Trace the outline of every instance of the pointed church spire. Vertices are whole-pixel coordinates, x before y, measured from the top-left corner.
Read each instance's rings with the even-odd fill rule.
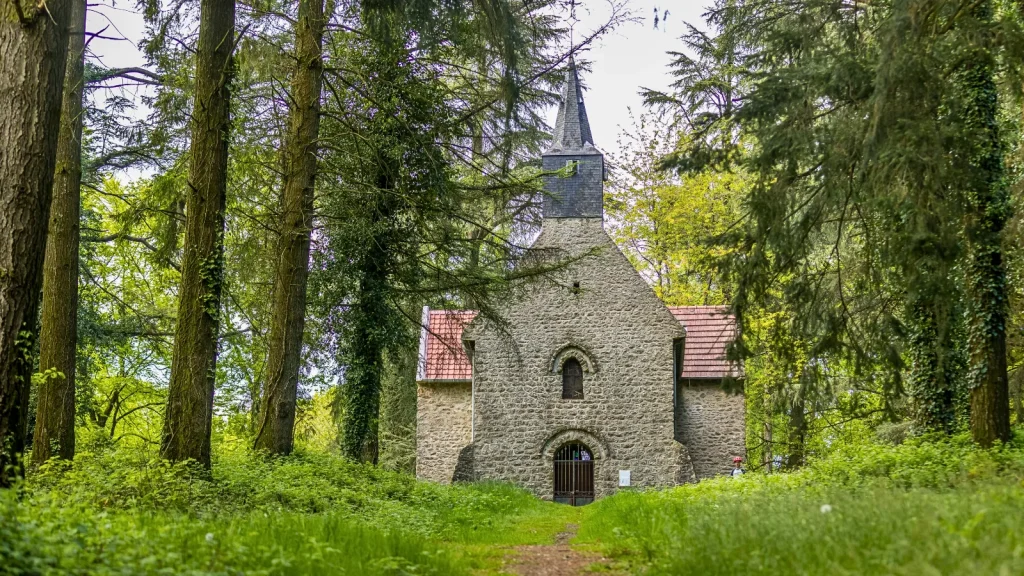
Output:
[[[595,147],[585,107],[582,92],[574,59],[570,58],[565,88],[555,124],[552,143],[547,152],[563,152],[585,150],[591,150]]]
[[[545,172],[544,183],[545,192],[543,210],[544,218],[603,218],[603,183],[605,172],[603,154],[595,147],[583,99],[575,62],[570,60],[563,100],[559,108],[551,145],[542,155],[542,165]]]

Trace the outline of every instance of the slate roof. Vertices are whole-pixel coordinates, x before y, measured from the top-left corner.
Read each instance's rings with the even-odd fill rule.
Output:
[[[742,372],[725,359],[726,349],[736,335],[735,319],[728,311],[728,306],[686,306],[668,308],[687,330],[681,378],[692,379],[718,379],[741,376]],[[420,342],[420,360],[417,381],[470,381],[472,377],[472,367],[462,345],[461,338],[463,330],[476,316],[476,311],[430,310],[425,307]]]
[[[568,154],[576,152],[597,153],[594,142],[585,106],[576,66],[574,60],[570,59],[569,66],[550,146],[543,154]]]
[[[682,323],[686,330],[681,378],[696,379],[716,379],[741,376],[741,371],[726,359],[727,348],[737,335],[735,317],[729,313],[729,306],[684,306],[669,308],[673,315]]]

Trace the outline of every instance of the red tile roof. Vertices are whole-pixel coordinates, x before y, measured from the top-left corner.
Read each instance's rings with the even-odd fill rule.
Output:
[[[735,319],[729,312],[729,306],[683,306],[668,308],[686,329],[681,378],[719,378],[740,376],[740,370],[726,359],[727,346],[735,339],[737,333]]]
[[[707,379],[717,379],[740,376],[742,372],[725,359],[726,349],[736,335],[735,319],[728,311],[728,306],[685,306],[668,308],[686,329],[683,364],[680,378]],[[420,363],[417,381],[470,381],[472,377],[472,367],[464,351],[461,340],[463,329],[476,317],[477,311],[425,310],[420,347]]]
[[[461,337],[464,327],[470,323],[476,315],[476,311],[431,310],[424,314],[425,324],[421,335],[420,368],[417,380],[468,381],[472,379],[472,368],[463,348]]]

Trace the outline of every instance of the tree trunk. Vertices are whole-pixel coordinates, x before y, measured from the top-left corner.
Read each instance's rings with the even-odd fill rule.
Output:
[[[978,47],[970,57],[964,59],[965,66],[958,78],[965,100],[964,119],[972,138],[969,151],[971,187],[965,191],[966,209],[965,235],[968,252],[966,272],[969,307],[969,331],[971,380],[970,407],[970,425],[973,438],[979,445],[987,447],[998,441],[1008,441],[1011,435],[1010,424],[1006,344],[1007,301],[1006,272],[1001,245],[1004,226],[1011,212],[1009,191],[1004,178],[1003,153],[999,132],[998,107],[998,92],[994,78],[994,56],[986,47]],[[981,21],[992,21],[991,2],[983,2],[975,8],[975,14]]]
[[[286,169],[282,199],[283,215],[279,244],[267,369],[267,379],[263,396],[261,422],[256,434],[255,447],[276,454],[289,454],[292,450],[297,390],[305,315],[317,152],[323,68],[322,57],[322,39],[325,20],[323,0],[300,0],[295,28],[297,61],[292,82],[289,133],[284,152]]]
[[[789,440],[789,452],[786,464],[788,469],[796,469],[802,467],[805,463],[805,445],[808,426],[806,407],[807,382],[805,376],[800,375],[798,389],[790,410],[788,430]]]
[[[13,0],[4,0],[0,7],[0,141],[4,151],[0,156],[0,487],[9,485],[22,466],[21,457],[25,449],[29,391],[33,364],[31,357],[35,346],[38,306],[55,163],[68,36],[69,4],[68,0],[52,0],[46,4]]]
[[[917,426],[923,430],[951,433],[956,425],[956,392],[957,376],[951,359],[953,342],[950,337],[951,325],[956,320],[949,311],[942,308],[940,300],[937,296],[927,296],[920,292],[912,297],[908,307],[910,315],[909,355],[911,359],[910,386],[914,409],[914,416]]]
[[[86,0],[71,0],[67,60],[48,235],[44,261],[39,370],[44,373],[52,368],[60,373],[45,377],[39,388],[33,444],[32,459],[35,464],[40,464],[55,456],[70,460],[75,456],[75,407],[80,204],[81,166],[81,142],[83,119],[84,62],[86,11]]]
[[[358,269],[359,283],[355,297],[346,319],[349,325],[347,339],[342,450],[349,459],[377,464],[379,452],[378,438],[382,381],[385,355],[391,336],[387,332],[392,329],[394,312],[390,307],[392,294],[388,280],[395,266],[395,232],[391,227],[396,212],[395,175],[399,170],[393,158],[385,158],[376,168],[377,172],[375,193],[378,197],[372,209],[368,229],[374,232],[366,240],[368,248],[361,256]]]
[[[345,406],[343,426],[342,450],[347,457],[353,460],[376,464],[378,456],[378,427],[380,411],[381,380],[384,367],[384,356],[387,345],[387,336],[382,326],[391,312],[388,307],[388,269],[385,263],[391,261],[391,245],[385,237],[369,238],[370,248],[363,262],[360,283],[355,301],[352,305],[348,319],[352,324],[345,381]],[[375,228],[380,220],[387,219],[391,214],[379,214],[374,223]],[[390,190],[389,186],[380,190]]]
[[[417,388],[416,381],[416,374],[418,362],[418,347],[408,346],[385,355],[385,370],[381,390],[381,400],[379,434],[380,453],[379,458],[380,465],[385,468],[414,474],[416,452],[415,445]],[[409,310],[415,310],[416,306],[409,306]]]
[[[764,441],[763,462],[766,472],[771,473],[773,472],[774,447],[773,442],[773,434],[772,417],[774,412],[769,393],[762,388],[763,400],[763,412],[764,416],[763,431]]]
[[[226,197],[228,146],[230,121],[230,83],[233,73],[233,62],[235,7],[234,0],[201,0],[188,185],[186,200],[186,225],[179,291],[179,303],[168,395],[161,445],[161,457],[175,461],[192,459],[209,468],[213,401],[223,269],[223,239]]]
[[[1019,366],[1012,380],[1015,385],[1013,387],[1014,393],[1011,394],[1011,401],[1017,424],[1024,424],[1024,371]]]

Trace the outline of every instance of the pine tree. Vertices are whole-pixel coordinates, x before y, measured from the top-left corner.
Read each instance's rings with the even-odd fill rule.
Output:
[[[693,43],[701,57],[677,61],[678,93],[651,100],[675,108],[692,130],[690,143],[665,163],[686,171],[737,164],[751,176],[752,185],[743,202],[748,219],[724,240],[741,248],[724,263],[738,285],[734,306],[742,328],[749,314],[779,295],[795,313],[794,326],[820,365],[845,366],[857,379],[884,372],[886,411],[897,418],[906,375],[921,426],[949,431],[954,426],[962,382],[963,349],[960,300],[965,301],[972,381],[971,421],[976,441],[984,445],[1008,437],[1005,343],[1006,288],[1000,236],[1009,212],[999,132],[997,66],[1016,66],[1020,32],[1014,25],[995,29],[991,3],[931,0],[844,4],[815,0],[783,5],[767,0],[722,0],[710,13],[718,37]],[[753,353],[744,338],[736,349],[741,356]],[[724,86],[735,86],[732,99],[723,102]]]
[[[208,468],[210,464],[212,414],[223,274],[223,252],[230,114],[230,96],[233,67],[232,55],[235,43],[235,0],[201,0],[200,25],[196,57],[195,95],[192,116],[192,135],[186,197],[186,218],[177,321],[167,403],[161,445],[161,457],[176,461],[191,459]]]
[[[55,455],[71,461],[75,453],[76,360],[77,344],[80,193],[82,174],[82,145],[86,4],[85,0],[71,0],[69,41],[60,128],[47,245],[45,255],[41,320],[39,369],[43,379],[39,387],[32,457],[34,463],[40,464]]]
[[[29,393],[38,328],[37,323],[38,302],[42,281],[43,262],[56,156],[67,49],[70,2],[66,0],[35,4],[16,1],[5,2],[0,9],[0,112],[0,139],[5,149],[0,162],[0,284],[0,487],[9,485],[18,471],[26,444]]]
[[[325,21],[323,0],[300,0],[295,28],[296,65],[293,73],[289,113],[289,132],[283,153],[285,170],[282,203],[283,212],[280,231],[266,382],[264,386],[260,424],[257,428],[255,446],[276,454],[289,454],[292,449],[298,383],[305,315],[311,232],[313,224],[314,183],[316,176],[323,66],[322,57],[322,40]]]

